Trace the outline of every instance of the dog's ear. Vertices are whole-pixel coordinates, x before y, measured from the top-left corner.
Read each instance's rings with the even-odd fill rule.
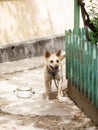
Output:
[[[61,50],[58,50],[56,54],[56,56],[60,57],[61,55]]]
[[[65,54],[61,56],[60,59],[61,60],[63,60],[64,59],[66,55]]]
[[[46,51],[45,54],[45,58],[49,58],[51,55],[52,54],[48,51]]]

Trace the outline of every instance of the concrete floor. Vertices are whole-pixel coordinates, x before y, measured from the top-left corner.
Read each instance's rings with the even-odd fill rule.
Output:
[[[54,85],[53,84],[53,89],[52,94],[51,92],[52,97],[49,101],[45,101],[43,97],[44,97],[45,88],[44,85],[44,58],[42,57],[36,57],[36,58],[20,60],[18,61],[1,63],[0,66],[0,110],[1,108],[0,115],[0,130],[98,130],[98,129],[84,113],[74,104],[72,100],[71,101],[65,92],[66,101],[62,103],[58,102],[56,98],[56,89]],[[33,91],[34,92],[30,98],[20,98],[16,96],[16,88],[20,86],[31,87]],[[67,87],[67,81],[68,80],[64,79],[64,87]],[[63,68],[65,68],[65,63],[63,61]],[[64,78],[65,76],[65,69],[64,70]]]

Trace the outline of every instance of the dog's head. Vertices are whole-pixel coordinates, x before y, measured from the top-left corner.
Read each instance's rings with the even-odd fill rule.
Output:
[[[48,51],[45,52],[46,63],[49,70],[51,70],[53,72],[58,71],[59,67],[61,64],[61,60],[65,58],[65,55],[61,55],[61,50],[59,50],[54,54],[52,54]]]

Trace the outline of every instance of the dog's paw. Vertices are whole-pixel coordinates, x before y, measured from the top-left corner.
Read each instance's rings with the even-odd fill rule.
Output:
[[[62,98],[63,96],[63,92],[62,90],[60,95],[61,95]]]
[[[49,101],[49,97],[47,95],[45,98],[45,101]]]
[[[58,101],[61,102],[65,102],[66,101],[66,97],[64,97],[60,96],[59,98],[58,96]]]
[[[44,93],[43,92],[42,97],[45,101],[49,101],[49,96]]]

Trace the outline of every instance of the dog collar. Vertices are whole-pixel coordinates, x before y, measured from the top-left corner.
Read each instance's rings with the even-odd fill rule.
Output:
[[[48,74],[52,76],[54,79],[57,73],[57,71],[53,72],[50,72],[48,69]]]

